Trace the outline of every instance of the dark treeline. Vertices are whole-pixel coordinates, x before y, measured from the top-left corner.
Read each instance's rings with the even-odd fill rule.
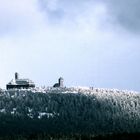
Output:
[[[110,134],[129,133],[136,133],[140,131],[140,97],[137,95],[130,96],[126,95],[118,95],[114,96],[114,95],[108,97],[106,96],[101,96],[93,94],[88,94],[76,93],[78,94],[70,93],[65,94],[59,93],[34,93],[30,91],[12,91],[8,92],[1,93],[0,98],[0,136],[4,137],[5,136],[19,135],[26,136],[30,136],[33,134],[45,134],[45,136],[54,135],[66,136],[68,135],[72,136],[77,134],[77,135],[82,137],[87,136],[91,139],[93,135],[94,136]]]
[[[13,135],[1,136],[0,135],[0,140],[139,140],[140,138],[140,133],[129,133],[115,134],[109,135],[111,134],[103,135],[96,136],[92,135],[88,135],[74,134],[69,135],[67,134],[68,135],[60,134],[55,134],[39,133],[33,133],[31,134],[26,135],[28,134]]]

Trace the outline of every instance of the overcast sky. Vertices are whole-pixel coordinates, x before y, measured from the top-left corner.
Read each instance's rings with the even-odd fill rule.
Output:
[[[30,78],[39,86],[52,86],[61,75],[64,78],[66,86],[90,86],[106,88],[114,88],[140,91],[140,14],[140,0],[11,0],[0,0],[0,87],[5,88],[5,85],[14,77],[14,73],[19,72],[21,78]]]

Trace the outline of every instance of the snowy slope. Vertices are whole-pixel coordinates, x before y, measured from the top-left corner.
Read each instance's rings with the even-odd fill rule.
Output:
[[[0,93],[0,124],[5,128],[8,126],[9,129],[15,127],[16,123],[18,124],[19,122],[14,120],[18,118],[20,121],[20,124],[23,120],[25,125],[19,129],[24,130],[24,127],[29,128],[31,132],[34,129],[42,131],[70,132],[77,133],[77,132],[84,133],[92,133],[96,134],[109,133],[132,132],[140,132],[140,95],[138,92],[126,91],[122,91],[115,89],[81,88],[82,87],[73,88],[40,88],[32,89],[24,90],[26,89],[16,90],[18,89],[10,90],[2,90]],[[36,127],[36,123],[40,123],[40,127],[33,128],[32,122]],[[26,124],[26,120],[29,122]],[[30,124],[31,127],[27,126]],[[12,125],[12,120],[14,122]],[[5,117],[3,120],[3,116]],[[10,127],[9,125],[10,121]]]

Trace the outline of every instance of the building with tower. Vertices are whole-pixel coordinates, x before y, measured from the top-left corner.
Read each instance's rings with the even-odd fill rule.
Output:
[[[64,80],[61,76],[58,80],[58,83],[54,84],[53,88],[54,87],[58,87],[63,88],[64,86]]]
[[[19,75],[16,71],[15,75],[15,79],[14,80],[12,79],[6,86],[7,91],[9,89],[15,89],[13,88],[19,89],[23,88],[27,89],[30,88],[34,88],[35,86],[34,82],[29,79],[23,79],[19,78]]]

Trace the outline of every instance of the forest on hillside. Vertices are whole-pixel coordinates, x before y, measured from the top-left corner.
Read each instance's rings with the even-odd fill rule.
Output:
[[[18,90],[14,89],[16,90],[2,91],[0,93],[0,136],[14,135],[35,134],[39,134],[54,135],[58,134],[71,135],[87,135],[94,136],[110,134],[133,133],[140,133],[140,94],[134,93],[117,92],[105,90],[78,90],[74,89],[70,90],[63,89],[62,91],[56,89],[47,91],[47,90],[42,91],[36,90]]]

